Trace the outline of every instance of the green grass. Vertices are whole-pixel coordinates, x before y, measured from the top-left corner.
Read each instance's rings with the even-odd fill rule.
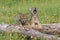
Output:
[[[24,13],[28,14],[29,18],[30,17],[30,13],[29,8],[36,7],[40,10],[39,11],[38,16],[42,24],[43,23],[59,23],[60,21],[60,0],[0,0],[0,23],[4,22],[10,24],[17,24],[17,21],[19,17],[18,18],[19,14],[20,13]],[[7,37],[6,40],[14,40],[9,37],[10,34],[6,35],[5,36]],[[12,36],[14,39],[15,40],[19,38],[19,35],[18,37],[16,33],[14,36]],[[1,34],[0,39],[0,40],[4,40],[4,36],[1,35],[3,35],[1,32],[0,36]],[[18,40],[24,40],[25,38],[21,39]],[[16,38],[14,37],[17,36]],[[20,37],[22,37],[21,35]]]
[[[29,16],[30,14],[29,8],[34,7],[40,8],[39,9],[39,18],[41,21],[41,23],[56,23],[60,22],[60,15],[59,17],[60,13],[60,0],[0,0],[0,23],[5,22],[5,23],[16,24],[17,22],[18,17],[19,13],[27,13]]]

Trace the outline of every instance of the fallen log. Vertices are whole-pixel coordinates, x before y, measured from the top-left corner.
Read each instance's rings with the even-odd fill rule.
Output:
[[[0,24],[0,31],[10,32],[10,33],[17,32],[17,33],[24,34],[29,36],[33,36],[38,38],[43,37],[46,38],[47,40],[51,40],[51,38],[54,38],[54,40],[60,40],[60,37],[57,37],[52,35],[45,34],[40,32],[41,32],[32,28],[30,30],[29,28],[24,28],[24,27],[21,28],[19,25],[10,25],[10,24]],[[59,28],[60,28],[60,23],[59,24],[42,24],[44,30],[43,31],[45,30],[48,31],[46,30],[46,26],[49,30],[52,30],[48,28],[52,28],[54,30],[56,29],[57,32],[60,32],[60,31],[59,31],[60,29]],[[56,26],[53,26],[53,25],[56,25]],[[47,26],[46,25],[47,25]],[[49,27],[48,27],[49,26]],[[52,26],[53,26],[53,27]]]

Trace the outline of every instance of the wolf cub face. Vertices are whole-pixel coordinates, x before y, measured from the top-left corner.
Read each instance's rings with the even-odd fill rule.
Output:
[[[20,19],[19,20],[20,24],[25,25],[27,23],[28,19],[27,15],[25,14],[20,14]]]

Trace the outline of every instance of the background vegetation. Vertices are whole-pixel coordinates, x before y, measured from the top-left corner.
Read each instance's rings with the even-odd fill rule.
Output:
[[[3,23],[13,24],[17,24],[17,21],[19,17],[18,18],[19,13],[24,13],[28,14],[28,17],[30,17],[30,13],[29,9],[33,7],[37,7],[39,10],[38,16],[42,24],[43,23],[59,23],[60,21],[60,0],[0,0],[0,23],[5,22]],[[16,33],[12,34],[8,33],[3,34],[5,33],[1,32],[0,33],[0,40],[27,40],[26,36],[27,37],[28,36],[18,34]],[[44,40],[44,39],[40,39],[43,40]],[[33,39],[32,38],[32,40],[33,40]],[[46,40],[47,39],[45,39],[45,40]]]

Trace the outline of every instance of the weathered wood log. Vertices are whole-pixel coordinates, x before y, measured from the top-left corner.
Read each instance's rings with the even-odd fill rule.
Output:
[[[39,38],[41,37],[47,38],[47,40],[51,40],[52,37],[54,38],[54,40],[60,40],[60,38],[54,36],[52,35],[45,34],[40,32],[41,32],[32,28],[29,29],[30,28],[20,27],[18,25],[10,25],[10,24],[0,24],[0,31],[10,32],[10,33],[16,32],[21,34],[24,34],[29,36],[33,36]],[[43,28],[42,30],[44,31],[45,33],[46,31],[49,31],[49,30],[53,31],[51,29],[52,29],[58,32],[60,32],[59,30],[60,30],[60,23],[57,24],[42,24]],[[46,30],[45,32],[44,30]],[[49,30],[46,29],[49,29]],[[55,26],[55,25],[57,25]],[[43,30],[43,29],[45,29]],[[56,29],[56,30],[55,29]]]

